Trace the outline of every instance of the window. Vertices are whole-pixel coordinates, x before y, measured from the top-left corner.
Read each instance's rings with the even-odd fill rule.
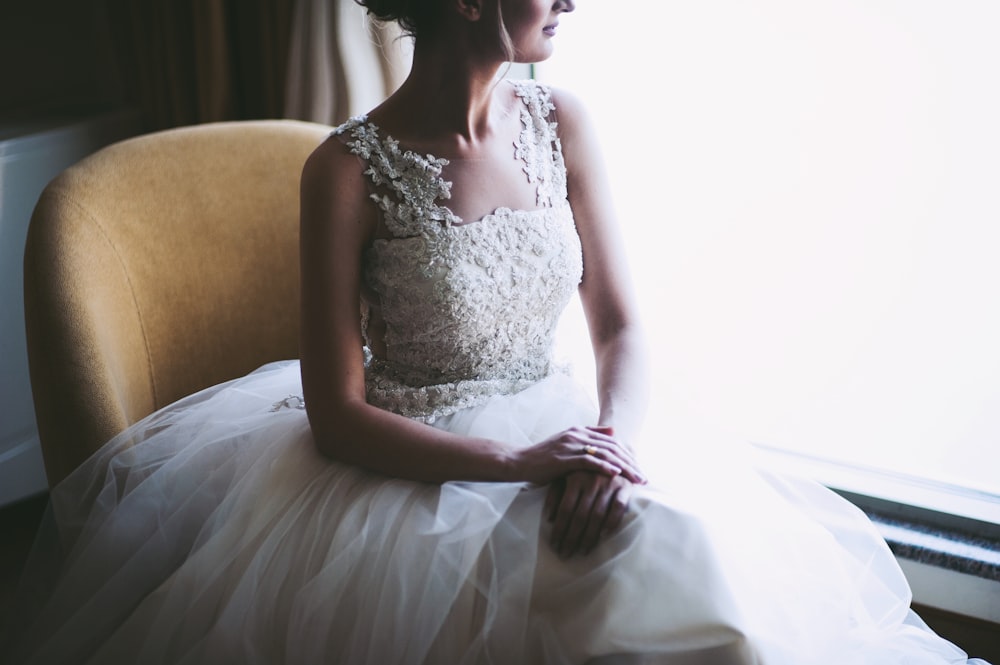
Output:
[[[1000,4],[987,0],[957,2],[865,0],[709,0],[685,3],[580,3],[577,11],[562,18],[553,59],[536,67],[538,79],[569,88],[587,102],[599,128],[654,349],[658,402],[682,441],[686,428],[714,427],[782,454],[775,456],[839,478],[852,489],[1000,523],[1000,202],[1000,88],[996,82],[1000,51]]]

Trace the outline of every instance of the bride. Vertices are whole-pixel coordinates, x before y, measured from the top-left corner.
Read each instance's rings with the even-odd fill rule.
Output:
[[[807,664],[967,663],[965,653],[931,632],[909,608],[909,590],[889,551],[864,515],[819,485],[757,474],[732,459],[702,469],[677,458],[676,482],[652,489],[638,463],[642,446],[661,446],[655,422],[639,425],[646,407],[643,343],[599,150],[582,106],[564,91],[498,78],[504,63],[544,60],[572,0],[359,0],[377,20],[396,20],[414,39],[413,68],[403,86],[376,109],[339,127],[311,156],[303,169],[301,207],[302,359],[277,363],[174,404],[117,436],[52,494],[60,510],[59,535],[68,546],[58,576],[27,615],[13,645],[14,663],[530,663]],[[561,311],[576,292],[584,307],[596,365],[597,406],[553,360],[554,333]]]

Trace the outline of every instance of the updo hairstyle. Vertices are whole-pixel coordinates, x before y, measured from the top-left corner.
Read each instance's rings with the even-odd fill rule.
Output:
[[[386,22],[397,22],[404,34],[416,38],[418,34],[424,34],[433,31],[442,13],[442,0],[355,0],[355,2],[365,8],[370,16],[379,21]]]
[[[444,0],[353,0],[366,9],[367,13],[376,20],[382,22],[396,22],[400,27],[404,35],[415,39],[420,35],[427,36],[435,31],[443,14]],[[503,19],[501,4],[498,0],[496,7],[500,45],[508,61],[513,61],[515,53],[512,41]]]

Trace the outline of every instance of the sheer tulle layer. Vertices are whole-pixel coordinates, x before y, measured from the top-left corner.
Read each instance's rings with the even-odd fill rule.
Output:
[[[440,486],[387,478],[323,459],[313,448],[304,410],[273,405],[300,391],[297,362],[271,365],[238,381],[200,393],[156,414],[112,441],[53,493],[50,513],[26,578],[25,597],[48,600],[25,608],[14,633],[22,637],[16,662],[51,663],[484,663],[617,663],[809,665],[966,663],[965,654],[926,629],[908,609],[909,591],[890,553],[862,515],[827,490],[807,483],[758,475],[738,465],[695,468],[679,463],[666,490],[640,490],[623,528],[587,557],[561,560],[550,551],[542,508],[546,489],[516,484],[451,482]],[[526,445],[569,425],[593,423],[594,409],[566,377],[556,375],[521,393],[439,419],[434,426]],[[59,579],[47,578],[54,564],[40,555],[56,542],[65,554]]]

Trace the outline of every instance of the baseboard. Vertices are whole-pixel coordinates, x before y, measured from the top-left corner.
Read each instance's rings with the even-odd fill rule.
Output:
[[[1000,663],[1000,624],[995,623],[950,612],[937,608],[914,603],[913,608],[936,633],[960,647],[972,658],[980,658],[995,665]]]

